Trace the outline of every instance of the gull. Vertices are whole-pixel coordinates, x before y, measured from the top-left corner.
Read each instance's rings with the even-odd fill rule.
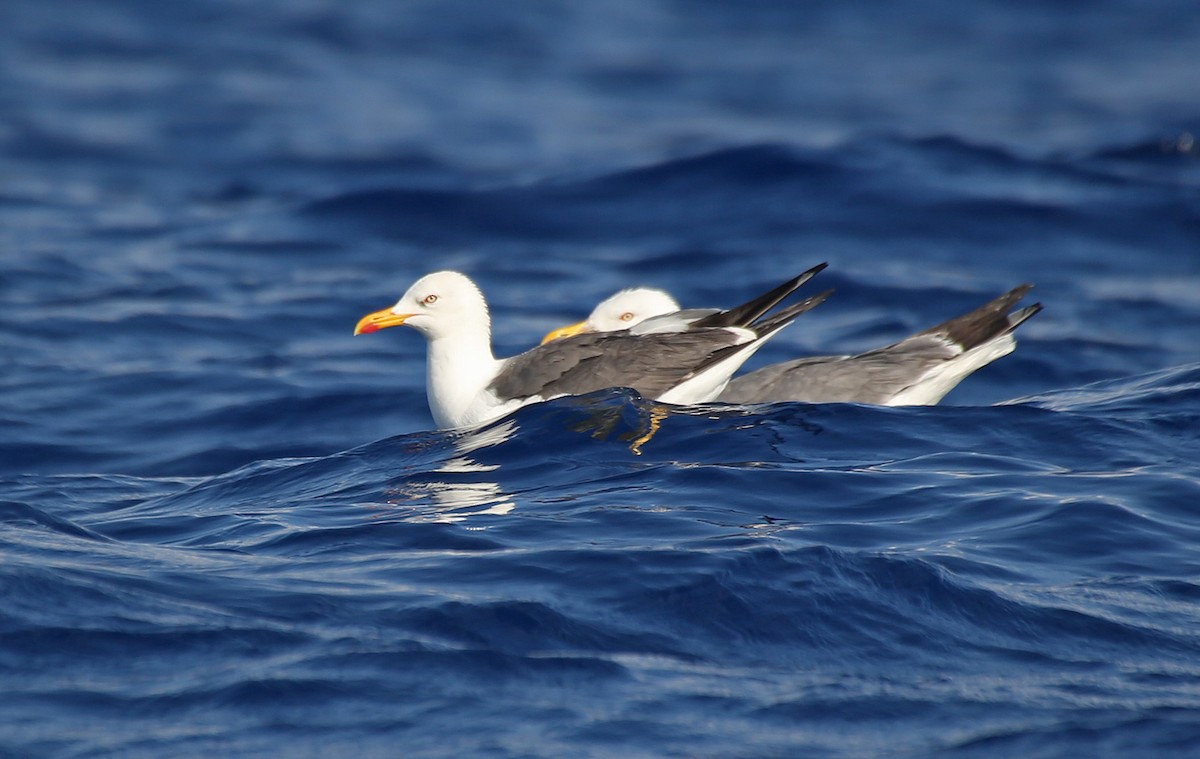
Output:
[[[554,341],[509,358],[495,358],[491,344],[491,324],[486,300],[476,284],[460,272],[440,271],[419,278],[393,306],[366,315],[355,325],[355,336],[403,324],[417,330],[427,339],[426,386],[429,405],[436,426],[445,429],[477,425],[503,416],[524,405],[566,395],[576,395],[614,387],[630,387],[646,398],[673,404],[695,404],[715,399],[738,367],[797,316],[823,302],[828,292],[771,312],[781,302],[823,268],[823,263],[732,310],[706,310],[682,325],[665,318],[651,321],[643,331],[612,334],[589,333]]]
[[[976,309],[887,346],[856,355],[806,357],[775,364],[732,379],[716,399],[728,403],[807,402],[852,402],[895,406],[936,404],[969,374],[1016,349],[1012,331],[1043,308],[1040,303],[1014,311],[1010,310],[1033,286],[1025,283]],[[648,288],[624,289],[599,304],[585,321],[550,332],[544,340],[549,342],[581,334],[664,329],[685,329],[695,316],[710,312],[703,309],[679,310],[677,302],[664,291]]]

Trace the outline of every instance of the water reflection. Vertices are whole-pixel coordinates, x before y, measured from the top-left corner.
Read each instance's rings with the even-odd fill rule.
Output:
[[[472,517],[510,514],[516,507],[515,496],[500,485],[501,464],[497,462],[523,454],[518,468],[526,473],[531,467],[550,466],[568,450],[587,457],[599,455],[621,459],[654,450],[662,426],[673,412],[711,416],[713,410],[669,406],[643,399],[628,390],[614,390],[562,399],[521,409],[515,415],[483,427],[450,434],[445,438],[454,450],[438,467],[404,476],[388,502],[413,510],[406,518],[424,522],[461,522]],[[524,444],[500,450],[501,446],[517,438],[524,423]],[[603,443],[617,443],[616,447],[591,444],[587,438]],[[543,460],[540,453],[544,450],[550,454]],[[538,457],[527,462],[525,456]]]
[[[515,419],[508,419],[491,426],[465,432],[451,440],[456,454],[431,471],[431,474],[464,475],[464,479],[454,481],[435,479],[424,481],[409,479],[397,493],[400,498],[392,499],[393,503],[415,502],[427,506],[429,510],[415,513],[411,517],[413,521],[451,523],[482,515],[504,515],[516,508],[510,494],[505,493],[498,482],[488,479],[475,481],[469,477],[473,474],[495,472],[500,468],[499,464],[484,464],[469,454],[504,443],[515,435],[519,428]]]

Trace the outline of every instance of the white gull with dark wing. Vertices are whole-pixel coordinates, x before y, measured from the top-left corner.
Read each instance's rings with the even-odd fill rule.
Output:
[[[1039,303],[1014,311],[1010,310],[1033,286],[1026,283],[968,313],[884,347],[856,355],[806,357],[772,365],[732,379],[716,400],[733,403],[800,402],[852,402],[894,406],[936,404],[966,376],[1016,349],[1013,330],[1043,308]],[[633,331],[686,328],[696,314],[709,313],[703,310],[678,310],[678,304],[664,291],[647,288],[634,288],[619,292],[599,304],[585,321],[548,333],[547,342],[573,335],[629,329]]]
[[[663,331],[587,333],[541,345],[514,357],[498,359],[492,353],[489,311],[479,287],[460,272],[444,271],[426,275],[413,284],[394,306],[364,316],[355,327],[355,335],[404,324],[417,330],[427,338],[427,397],[435,423],[442,429],[473,425],[497,418],[523,405],[560,396],[581,394],[612,387],[629,387],[648,398],[676,404],[702,403],[716,398],[736,370],[767,341],[800,314],[820,304],[828,293],[771,311],[826,265],[822,264],[735,309],[698,311],[684,326],[673,322]]]

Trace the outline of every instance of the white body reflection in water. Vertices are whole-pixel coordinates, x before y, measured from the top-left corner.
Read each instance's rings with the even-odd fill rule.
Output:
[[[455,453],[434,469],[412,475],[396,488],[390,503],[412,509],[405,519],[424,522],[460,522],[470,517],[508,514],[516,508],[512,494],[504,492],[496,479],[502,465],[480,461],[478,457],[490,451],[499,458],[497,447],[513,439],[521,429],[516,419],[508,418],[481,428],[448,433]],[[598,442],[611,441],[629,455],[641,457],[647,446],[652,446],[659,430],[671,413],[667,406],[619,393],[604,393],[598,404],[596,396],[569,397],[548,402],[534,419],[535,423]],[[703,408],[674,407],[685,415],[709,416],[711,412]],[[491,478],[479,476],[492,472]],[[445,474],[446,479],[434,477]]]
[[[459,522],[475,516],[508,514],[516,506],[502,490],[498,482],[486,481],[435,481],[406,483],[402,493],[412,500],[426,500],[431,508],[431,512],[414,514],[413,521],[440,522]],[[516,422],[510,419],[495,425],[468,432],[452,441],[459,455],[449,459],[433,472],[468,475],[499,470],[499,464],[483,464],[469,456],[472,452],[499,444],[511,439],[518,429]]]

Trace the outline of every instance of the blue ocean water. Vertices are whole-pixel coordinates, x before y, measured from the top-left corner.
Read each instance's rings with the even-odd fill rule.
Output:
[[[810,4],[544,0],[532,3],[110,2],[12,0],[0,10],[0,757],[381,756],[929,757],[1200,756],[1200,158],[1195,51],[1200,12],[1193,2]],[[831,265],[809,286],[838,292],[771,342],[752,364],[874,348],[963,312],[1026,280],[1046,309],[1020,329],[1018,351],[971,376],[937,408],[788,404],[667,408],[620,389],[532,406],[475,431],[435,432],[424,398],[424,341],[407,329],[351,338],[358,317],[391,304],[421,273],[449,267],[469,273],[490,298],[498,354],[518,353],[622,286],[664,286],[688,306],[731,306],[823,260]]]

